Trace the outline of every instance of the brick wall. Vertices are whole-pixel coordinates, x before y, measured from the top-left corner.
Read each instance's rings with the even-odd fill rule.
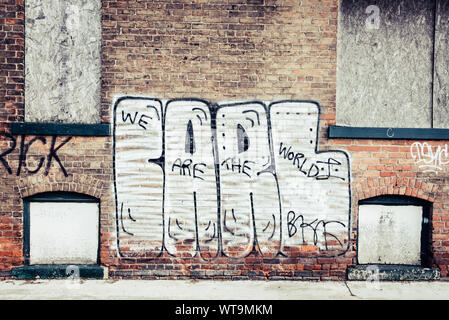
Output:
[[[220,256],[210,260],[195,256],[173,256],[164,251],[158,256],[134,256],[119,257],[117,240],[118,234],[114,188],[112,137],[82,137],[16,136],[9,135],[9,122],[23,121],[24,83],[23,67],[24,60],[23,0],[3,0],[0,6],[0,127],[4,133],[0,138],[0,152],[4,153],[0,165],[0,269],[6,271],[23,264],[22,198],[45,191],[74,191],[95,196],[101,200],[101,264],[108,266],[112,277],[161,278],[190,278],[274,279],[278,278],[335,280],[345,278],[347,267],[356,264],[357,214],[357,201],[378,195],[389,194],[410,195],[433,202],[432,223],[432,239],[433,265],[440,268],[443,276],[447,276],[449,235],[448,203],[446,181],[448,171],[444,164],[433,172],[423,172],[411,147],[415,141],[349,140],[327,138],[327,127],[335,124],[337,13],[337,0],[276,1],[272,0],[184,1],[102,1],[102,91],[101,122],[113,124],[113,107],[118,97],[131,96],[157,97],[162,100],[191,97],[204,99],[212,103],[256,100],[265,101],[308,99],[319,102],[321,106],[318,149],[323,150],[346,150],[350,157],[351,194],[349,250],[338,255],[324,257],[317,246],[305,245],[289,248],[288,256],[263,257],[259,254],[231,258]],[[53,138],[57,145],[68,140],[57,152],[60,163],[53,158],[47,169],[49,149]],[[448,142],[429,142],[434,152]]]
[[[1,203],[0,216],[0,270],[8,270],[13,266],[19,266],[23,264],[23,198],[44,192],[64,191],[86,194],[100,199],[101,227],[100,233],[101,245],[101,260],[102,264],[108,264],[115,255],[113,249],[114,245],[115,221],[110,217],[114,217],[113,197],[110,186],[112,179],[112,162],[109,150],[111,146],[109,138],[103,138],[56,136],[13,136],[4,132],[1,136],[1,148],[2,152],[8,151],[8,154],[2,157],[3,163],[0,175],[1,184],[0,189],[0,199]],[[51,156],[53,138],[55,143],[53,150],[58,150]]]
[[[141,96],[165,99],[194,97],[208,100],[212,103],[255,100],[268,101],[291,99],[308,99],[318,101],[321,105],[321,138],[326,136],[327,122],[335,120],[336,54],[337,9],[336,1],[195,1],[191,2],[177,1],[103,1],[103,91],[103,119],[111,118],[111,102],[118,96]],[[132,258],[122,259],[118,269],[111,273],[117,276],[157,277],[162,276],[176,277],[225,278],[308,277],[334,279],[344,276],[346,266],[353,262],[354,252],[349,252],[338,257],[320,258],[322,254],[315,245],[292,248],[287,257],[263,258],[259,255],[237,258],[220,257],[207,261],[199,257],[172,257],[164,251],[157,259]]]
[[[300,98],[318,100],[324,108],[323,119],[332,119],[330,115],[335,109],[337,1],[288,1],[254,0],[250,1],[103,1],[103,53],[102,57],[103,71],[103,115],[107,120],[114,95],[140,94],[166,99],[185,97],[196,97],[216,102],[224,100],[272,100]]]
[[[447,141],[428,141],[400,140],[392,141],[365,139],[333,139],[328,141],[338,149],[348,150],[351,156],[351,168],[353,192],[353,203],[352,212],[354,224],[353,228],[354,250],[356,250],[355,242],[357,227],[357,202],[361,200],[382,195],[401,195],[415,197],[432,202],[431,223],[431,266],[440,269],[442,277],[447,277],[449,257],[447,244],[449,235],[447,184],[448,175],[447,160]]]
[[[23,1],[9,0],[5,0],[0,3],[0,117],[1,121],[0,130],[3,131],[6,129],[5,123],[17,121],[23,121],[24,111],[23,112],[24,98],[24,10]]]

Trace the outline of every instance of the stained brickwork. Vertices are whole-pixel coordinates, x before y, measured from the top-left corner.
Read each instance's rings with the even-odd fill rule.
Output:
[[[244,256],[228,257],[220,253],[213,259],[205,259],[200,255],[173,255],[163,248],[159,255],[120,255],[121,251],[126,252],[135,242],[119,242],[121,227],[117,209],[114,169],[114,137],[27,136],[11,136],[9,123],[24,121],[24,3],[20,0],[2,0],[0,4],[0,179],[0,270],[4,272],[23,264],[23,198],[46,191],[71,191],[90,195],[100,199],[100,263],[109,268],[109,276],[117,278],[145,278],[281,279],[315,279],[336,280],[345,278],[348,267],[357,264],[357,201],[379,195],[398,194],[425,199],[433,203],[431,219],[432,229],[431,250],[433,254],[431,267],[439,267],[442,276],[447,276],[449,261],[449,212],[447,154],[446,141],[328,139],[328,126],[336,124],[337,21],[338,0],[315,0],[295,1],[287,0],[167,1],[102,1],[101,80],[101,122],[114,125],[114,106],[119,98],[128,96],[157,98],[165,102],[171,99],[193,97],[206,100],[213,105],[255,100],[267,103],[274,101],[314,100],[320,103],[317,151],[342,150],[348,155],[350,180],[345,190],[350,190],[351,205],[348,209],[349,236],[344,243],[346,250],[336,255],[323,255],[323,250],[314,243],[288,247],[288,255],[263,256],[256,251]]]

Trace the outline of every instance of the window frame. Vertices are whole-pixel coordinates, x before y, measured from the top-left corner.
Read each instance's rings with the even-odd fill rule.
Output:
[[[444,32],[437,28],[442,25],[437,22],[438,14],[443,14],[443,8],[440,0],[435,0],[435,5],[433,13],[433,18],[432,53],[431,66],[432,64],[431,77],[432,81],[431,85],[430,100],[431,101],[429,106],[431,117],[428,127],[396,127],[376,126],[373,122],[372,125],[358,126],[355,124],[338,125],[338,119],[334,125],[329,125],[328,130],[328,139],[368,139],[399,140],[403,139],[412,140],[449,140],[449,129],[446,129],[444,126],[434,125],[435,120],[436,96],[435,79],[438,67],[435,63],[438,55],[436,47],[437,42],[436,37],[437,32]],[[339,21],[337,30],[337,34],[341,33]],[[339,64],[337,61],[337,73],[342,72],[339,68]],[[339,0],[339,9],[341,6],[343,0]],[[336,110],[336,117],[339,108],[337,103]],[[337,80],[337,91],[338,89],[338,78]],[[366,17],[369,17],[368,12]],[[340,42],[340,37],[337,36]]]

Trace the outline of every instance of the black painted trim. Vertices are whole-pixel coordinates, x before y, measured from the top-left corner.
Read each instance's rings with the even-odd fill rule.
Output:
[[[449,140],[449,129],[423,128],[393,128],[379,127],[381,128],[373,127],[356,127],[334,126],[329,126],[329,138],[354,139],[376,139],[399,140]]]
[[[69,279],[72,274],[68,272],[74,268],[72,267],[77,267],[79,271],[79,275],[78,275],[80,279],[103,279],[105,270],[103,267],[94,265],[35,265],[33,266],[25,266],[12,268],[11,275],[16,278],[22,280],[28,280],[35,279],[38,277],[42,279],[52,279],[65,278]],[[70,269],[67,268],[70,266]]]
[[[365,199],[359,201],[359,205],[365,205],[369,204],[378,205],[403,206],[409,205],[416,206],[430,206],[432,202],[418,198],[400,195],[382,195],[371,198]]]
[[[24,200],[23,203],[23,247],[24,265],[29,265],[30,263],[30,202]]]
[[[63,192],[58,191],[54,192],[46,192],[37,194],[27,197],[23,198],[24,201],[29,202],[33,201],[46,202],[71,202],[96,203],[100,201],[97,198],[84,194],[72,192]]]
[[[110,124],[106,123],[96,124],[73,124],[51,123],[38,123],[16,122],[11,124],[11,131],[12,135],[50,135],[73,136],[110,136]]]

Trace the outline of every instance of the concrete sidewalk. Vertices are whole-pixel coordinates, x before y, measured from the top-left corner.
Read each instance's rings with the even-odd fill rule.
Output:
[[[285,300],[410,300],[449,300],[449,282],[440,281],[436,282],[382,282],[372,283],[351,281],[345,282],[288,281],[241,281],[177,280],[83,280],[79,282],[70,282],[70,280],[5,280],[0,282],[0,300],[64,300],[68,299],[85,300],[143,300]]]

